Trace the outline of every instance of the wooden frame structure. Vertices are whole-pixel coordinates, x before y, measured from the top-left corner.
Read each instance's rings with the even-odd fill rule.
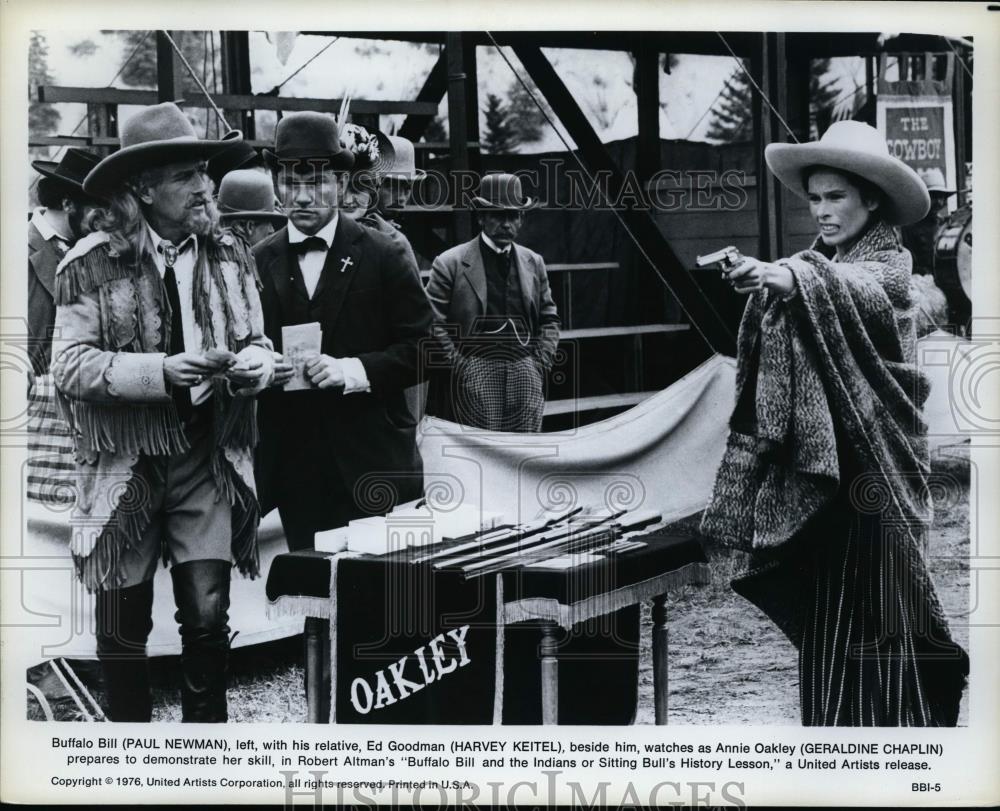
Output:
[[[902,35],[883,44],[877,33],[752,33],[610,31],[598,32],[449,32],[307,31],[303,34],[438,44],[441,53],[414,100],[391,101],[353,100],[351,111],[360,124],[384,114],[406,114],[399,134],[418,142],[443,99],[447,98],[449,133],[447,144],[417,143],[418,148],[448,153],[451,170],[478,170],[482,161],[479,149],[476,47],[498,45],[511,48],[577,147],[578,154],[590,173],[610,171],[610,197],[615,197],[623,182],[622,172],[541,49],[567,48],[627,51],[634,57],[638,118],[638,138],[634,170],[641,179],[649,179],[660,167],[659,98],[660,57],[674,53],[733,56],[746,60],[750,76],[771,102],[765,105],[760,92],[754,92],[752,112],[757,174],[756,194],[760,257],[770,260],[782,255],[788,243],[785,192],[763,166],[763,145],[788,139],[785,120],[801,141],[809,136],[809,60],[840,56],[860,56],[866,59],[866,84],[872,99],[876,61],[881,52],[946,51],[939,36]],[[182,99],[182,68],[165,33],[157,32],[157,89],[153,91],[42,86],[38,90],[39,102],[85,102],[90,119],[90,136],[35,138],[31,146],[80,144],[109,150],[117,144],[117,105],[139,105]],[[647,210],[627,208],[619,214],[640,252],[669,283],[674,296],[713,350],[732,355],[735,348],[735,325],[724,323]],[[337,112],[341,100],[292,98],[252,94],[248,32],[222,31],[223,93],[214,100],[254,146],[264,144],[256,138],[255,115],[258,110]],[[955,70],[954,86],[957,162],[961,173],[970,143],[967,116],[969,89],[964,70]],[[452,244],[469,238],[472,231],[471,213],[461,205],[450,211]],[[186,98],[192,106],[206,106],[201,98]],[[863,114],[874,124],[874,107]]]

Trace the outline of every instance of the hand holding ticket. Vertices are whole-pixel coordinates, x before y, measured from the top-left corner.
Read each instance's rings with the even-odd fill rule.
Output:
[[[284,391],[304,390],[314,388],[306,373],[306,364],[321,353],[322,331],[319,322],[309,323],[282,327],[282,346],[284,358],[292,367],[292,373],[283,386]]]

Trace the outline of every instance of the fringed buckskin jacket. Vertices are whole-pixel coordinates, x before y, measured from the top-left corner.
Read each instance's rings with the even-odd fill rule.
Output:
[[[186,451],[188,446],[163,370],[170,347],[171,311],[163,282],[153,257],[145,252],[137,259],[117,254],[107,233],[96,232],[79,241],[58,266],[55,296],[57,309],[52,369],[60,410],[72,430],[76,454],[77,476],[71,550],[80,578],[89,590],[117,586],[120,556],[138,542],[150,523],[149,500],[155,457]],[[193,282],[195,320],[202,334],[202,346],[188,350],[228,349],[243,359],[263,362],[265,373],[258,390],[268,383],[273,365],[270,341],[264,335],[255,262],[243,242],[224,231],[220,238],[200,238]],[[218,497],[232,505],[232,554],[239,571],[254,578],[260,573],[256,536],[259,514],[253,471],[253,453],[257,440],[255,396],[233,396],[221,376],[212,381],[214,410],[212,470]]]

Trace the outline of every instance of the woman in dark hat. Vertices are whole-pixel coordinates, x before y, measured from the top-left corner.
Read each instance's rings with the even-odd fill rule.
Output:
[[[735,589],[767,613],[798,647],[802,724],[833,726],[954,726],[969,664],[964,650],[953,641],[923,556],[931,514],[926,428],[920,414],[929,384],[916,367],[910,254],[899,245],[893,226],[918,221],[930,207],[926,187],[914,171],[889,154],[884,137],[867,124],[851,121],[833,124],[818,143],[769,145],[764,153],[769,168],[790,191],[807,199],[819,233],[811,249],[771,263],[747,257],[725,275],[736,291],[749,296],[738,339],[737,397],[728,444],[702,524],[703,533],[750,554],[751,571],[733,582]]]

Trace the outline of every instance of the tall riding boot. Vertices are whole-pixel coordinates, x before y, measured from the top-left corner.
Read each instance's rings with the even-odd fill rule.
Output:
[[[185,562],[172,567],[171,572],[177,609],[175,617],[180,626],[182,645],[181,665],[182,673],[182,720],[186,722],[226,722],[228,718],[226,697],[229,643],[228,617],[231,564],[226,561],[214,559]]]
[[[117,722],[149,722],[151,718],[151,696],[146,645],[152,625],[153,584],[151,580],[135,586],[118,589],[103,589],[97,592],[95,614],[97,655],[101,663],[110,719]]]

